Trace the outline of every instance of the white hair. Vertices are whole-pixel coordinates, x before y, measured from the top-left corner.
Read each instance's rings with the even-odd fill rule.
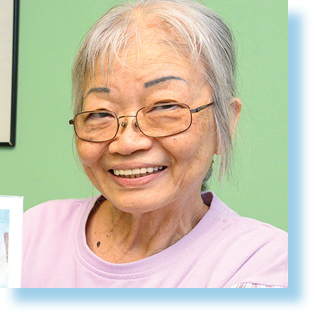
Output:
[[[219,178],[223,177],[229,169],[232,149],[232,136],[230,124],[236,112],[231,102],[235,92],[235,50],[231,32],[223,20],[214,12],[200,3],[189,0],[135,0],[122,3],[114,7],[104,14],[91,29],[84,40],[74,62],[72,75],[73,81],[73,91],[74,115],[82,111],[84,82],[88,78],[93,75],[96,62],[106,63],[108,72],[113,61],[118,58],[118,53],[122,52],[126,54],[131,40],[139,41],[139,29],[144,26],[147,20],[156,21],[155,27],[159,40],[166,42],[174,48],[177,53],[188,58],[190,62],[194,62],[202,66],[204,76],[212,90],[214,103],[213,108],[217,131],[217,140],[220,153],[220,159]],[[206,179],[210,177],[212,167]]]

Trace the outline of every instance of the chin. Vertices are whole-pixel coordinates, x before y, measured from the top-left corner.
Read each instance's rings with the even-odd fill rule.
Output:
[[[152,192],[150,189],[142,190],[136,190],[122,191],[118,193],[114,194],[110,194],[110,196],[107,200],[117,209],[131,214],[137,215],[147,213],[159,209],[161,209],[167,205],[169,205],[171,200],[166,190],[163,191],[160,189],[155,188]]]

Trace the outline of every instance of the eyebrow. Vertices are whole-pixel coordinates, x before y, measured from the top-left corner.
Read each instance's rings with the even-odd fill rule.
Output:
[[[162,82],[169,80],[178,80],[186,82],[188,85],[189,83],[187,81],[179,77],[175,76],[165,76],[167,77],[163,77],[150,81],[146,82],[144,85],[145,88],[151,87],[151,86],[159,83]]]
[[[189,84],[187,81],[179,77],[175,76],[168,76],[164,77],[158,78],[157,79],[150,81],[146,82],[144,85],[145,88],[147,88],[159,83],[164,82],[170,80],[178,80],[186,82],[188,84]],[[94,93],[110,93],[110,89],[106,87],[94,87],[89,90],[85,96],[86,98],[89,94]]]
[[[110,89],[106,87],[93,87],[95,88],[91,88],[87,93],[85,97],[86,97],[91,93],[110,93]]]

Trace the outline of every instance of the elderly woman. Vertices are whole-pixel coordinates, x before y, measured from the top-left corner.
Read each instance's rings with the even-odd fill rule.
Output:
[[[26,212],[25,217],[22,287],[78,287],[165,288],[188,287],[194,288],[245,287],[287,287],[287,234],[267,224],[241,217],[231,210],[211,192],[201,193],[203,185],[211,174],[213,155],[220,156],[220,178],[227,170],[231,154],[233,136],[241,109],[240,100],[234,97],[235,89],[234,74],[235,70],[234,47],[230,32],[219,16],[202,5],[188,0],[141,0],[115,7],[102,16],[89,32],[76,57],[73,69],[74,117],[70,122],[75,128],[77,151],[87,176],[100,193],[98,197],[81,200],[64,200],[47,202]]]

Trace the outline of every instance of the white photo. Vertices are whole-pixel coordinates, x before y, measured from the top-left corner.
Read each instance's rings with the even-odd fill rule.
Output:
[[[19,288],[21,285],[21,273],[22,251],[22,233],[23,211],[23,197],[9,196],[0,196],[0,288]]]

